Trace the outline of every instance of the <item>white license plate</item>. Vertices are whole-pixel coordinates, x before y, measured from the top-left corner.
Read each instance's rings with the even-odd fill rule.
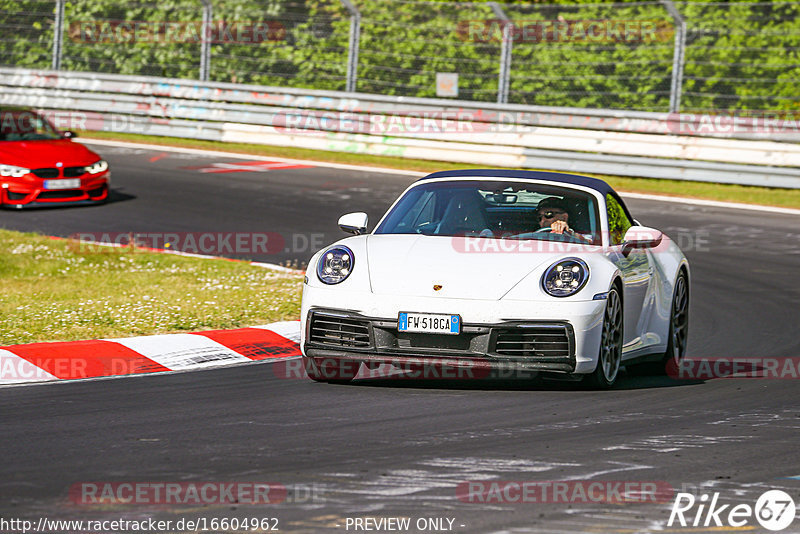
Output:
[[[44,180],[44,188],[50,190],[67,189],[80,188],[80,179],[56,179],[52,180]]]
[[[422,313],[418,313],[400,312],[398,318],[398,331],[403,332],[426,333],[457,335],[460,333],[461,321],[459,315],[432,314]]]

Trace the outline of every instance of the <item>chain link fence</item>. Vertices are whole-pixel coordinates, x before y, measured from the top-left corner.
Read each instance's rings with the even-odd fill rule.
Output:
[[[348,58],[349,13],[339,0],[306,2],[280,2],[265,0],[230,2],[214,3],[213,14],[216,37],[211,46],[209,79],[214,81],[335,90],[345,90]]]
[[[31,0],[23,2],[0,0],[0,64],[6,65],[35,68],[51,68],[54,54],[55,1],[50,0]]]
[[[459,24],[472,20],[484,21],[493,18],[492,9],[485,3],[453,2],[429,2],[390,0],[376,0],[357,4],[362,14],[360,51],[357,87],[359,91],[382,94],[418,97],[437,97],[436,73],[458,73],[458,97],[467,100],[494,101],[497,97],[500,62],[500,42],[470,40]]]
[[[416,97],[450,97],[467,100],[516,104],[653,111],[794,111],[800,106],[800,1],[750,2],[655,1],[528,3],[380,0],[140,0],[126,3],[112,0],[0,0],[0,66],[144,75]]]
[[[683,82],[684,97],[682,102],[684,107],[692,111],[726,110],[731,109],[752,111],[767,110],[780,110],[797,111],[800,107],[800,2],[683,2],[676,4],[687,21],[686,67]]]
[[[638,2],[577,5],[525,4],[508,4],[503,7],[515,25],[511,65],[509,102],[534,105],[584,107],[607,107],[624,109],[665,110],[669,105],[674,47],[674,22],[661,2]]]
[[[126,1],[94,0],[90,2],[66,2],[64,14],[64,34],[61,67],[65,70],[171,77],[184,77],[199,78],[202,39],[192,37],[192,30],[199,30],[197,22],[201,10],[197,2],[171,1]]]

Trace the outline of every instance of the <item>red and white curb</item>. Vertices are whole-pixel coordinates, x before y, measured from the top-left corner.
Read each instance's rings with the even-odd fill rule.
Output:
[[[270,360],[276,361],[300,357],[299,338],[300,321],[285,321],[247,328],[125,338],[67,342],[38,343],[0,347],[0,385],[26,384],[62,380],[81,380],[97,378],[204,369]]]

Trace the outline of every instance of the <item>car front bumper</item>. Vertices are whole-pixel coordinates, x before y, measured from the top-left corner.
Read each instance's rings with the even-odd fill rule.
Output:
[[[0,190],[0,206],[8,208],[28,208],[33,207],[94,204],[108,200],[110,180],[110,172],[100,176],[81,178],[80,187],[72,189],[58,189],[48,190],[43,188],[43,180],[39,179],[5,182]]]
[[[439,364],[457,368],[515,370],[530,372],[549,372],[565,374],[586,374],[595,370],[600,341],[605,300],[536,302],[526,301],[483,301],[421,297],[378,297],[372,294],[343,294],[330,288],[307,288],[304,293],[302,316],[301,347],[304,355],[310,358],[362,362],[371,366],[387,363],[402,367],[418,364]],[[404,333],[397,329],[399,311],[460,314],[463,327],[459,335]],[[348,309],[342,309],[341,302],[348,302]]]

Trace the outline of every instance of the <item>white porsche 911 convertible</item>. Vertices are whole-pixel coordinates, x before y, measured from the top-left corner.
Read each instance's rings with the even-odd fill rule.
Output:
[[[339,218],[340,229],[355,234],[318,252],[309,263],[302,298],[301,347],[308,376],[320,382],[345,382],[354,379],[363,362],[372,370],[391,363],[393,370],[435,365],[470,371],[458,376],[471,377],[476,369],[517,371],[554,378],[583,379],[598,388],[612,387],[622,366],[662,370],[679,362],[687,348],[690,267],[682,252],[667,236],[634,220],[620,197],[604,181],[579,175],[515,170],[465,170],[433,173],[412,184],[397,200],[369,234],[366,213],[350,213]]]

